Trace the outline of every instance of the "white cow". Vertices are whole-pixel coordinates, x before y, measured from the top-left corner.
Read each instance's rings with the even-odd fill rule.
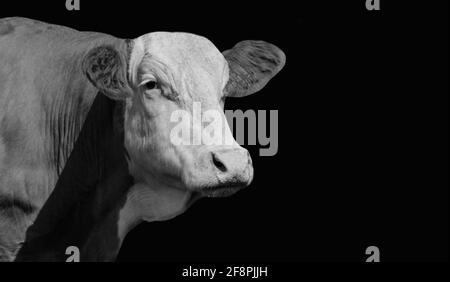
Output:
[[[76,31],[68,28],[21,18],[0,19],[0,260],[64,260],[66,247],[75,246],[81,250],[81,260],[114,260],[128,231],[141,222],[167,220],[183,212],[193,200],[203,196],[227,196],[250,184],[254,175],[249,153],[235,142],[227,125],[223,130],[224,138],[233,139],[232,143],[214,144],[175,144],[171,139],[171,132],[175,125],[171,116],[176,110],[192,114],[194,103],[200,103],[202,112],[215,111],[224,119],[223,109],[225,97],[241,97],[257,92],[284,66],[285,56],[279,48],[262,41],[244,41],[222,54],[207,38],[187,33],[153,32],[132,40],[119,39],[106,34]],[[200,131],[209,125],[200,123],[196,128],[185,128],[186,131]]]

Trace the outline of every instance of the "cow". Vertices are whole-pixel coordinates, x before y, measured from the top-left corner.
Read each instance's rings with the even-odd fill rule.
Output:
[[[126,234],[139,223],[168,220],[182,213],[196,200],[202,197],[226,197],[249,185],[253,178],[253,165],[248,151],[235,142],[228,124],[224,128],[224,136],[233,139],[229,144],[176,144],[171,141],[171,131],[175,125],[170,115],[176,111],[192,112],[194,102],[201,103],[201,111],[218,111],[223,119],[225,97],[242,97],[258,92],[285,66],[286,55],[277,47],[264,41],[249,40],[240,42],[222,53],[207,39],[201,36],[182,32],[152,32],[134,39],[122,39],[103,33],[77,31],[73,29],[29,19],[15,17],[0,19],[0,261],[63,261],[67,258],[66,251],[69,246],[75,246],[80,252],[80,261],[114,261]],[[208,124],[201,123],[200,130]]]

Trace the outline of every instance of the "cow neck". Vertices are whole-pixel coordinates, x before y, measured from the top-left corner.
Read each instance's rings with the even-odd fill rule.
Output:
[[[128,190],[127,194],[92,231],[83,247],[81,257],[83,261],[114,261],[120,249],[122,243],[128,232],[141,222],[145,221],[147,222],[167,220],[181,214],[200,198],[199,194],[180,190],[175,188],[161,186],[154,183],[151,185],[148,183],[136,183]]]

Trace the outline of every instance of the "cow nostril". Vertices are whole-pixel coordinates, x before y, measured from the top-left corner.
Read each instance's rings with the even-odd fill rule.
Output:
[[[212,153],[212,159],[214,165],[216,165],[214,166],[220,170],[220,171],[225,172],[227,171],[227,169],[225,165],[223,163],[217,156],[215,153]]]

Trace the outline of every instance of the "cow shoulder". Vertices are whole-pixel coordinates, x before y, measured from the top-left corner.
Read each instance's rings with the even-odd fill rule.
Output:
[[[23,18],[0,18],[0,196],[3,196],[0,205],[0,227],[8,225],[10,229],[31,223],[31,219],[38,213],[52,192],[59,176],[52,167],[52,160],[48,157],[54,155],[51,151],[53,141],[59,137],[48,123],[54,123],[54,113],[62,114],[65,118],[70,114],[76,115],[81,125],[72,137],[76,138],[82,127],[98,91],[88,80],[80,67],[84,57],[93,47],[104,45],[114,46],[121,44],[122,40],[106,34],[90,32],[81,32],[65,27]],[[0,248],[12,242],[12,233],[0,233]],[[27,228],[20,227],[20,233]],[[23,201],[24,205],[16,205]],[[73,107],[80,109],[73,111]]]

